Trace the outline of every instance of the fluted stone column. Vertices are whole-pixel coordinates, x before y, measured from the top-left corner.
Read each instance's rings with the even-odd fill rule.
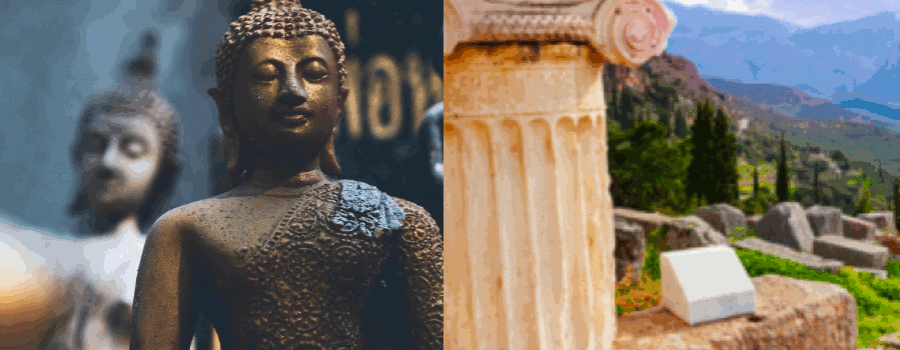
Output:
[[[662,52],[675,18],[654,0],[445,0],[445,218],[445,342],[449,349],[611,349],[615,331],[614,282],[614,230],[606,152],[606,119],[602,80],[603,61],[635,66]]]

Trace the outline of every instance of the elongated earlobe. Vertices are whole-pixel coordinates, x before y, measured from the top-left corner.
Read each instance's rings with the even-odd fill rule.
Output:
[[[334,137],[335,133],[333,131],[332,135],[326,145],[319,157],[320,167],[325,174],[329,176],[335,177],[339,175],[342,171],[337,159],[336,156],[334,144]]]
[[[223,133],[225,146],[226,166],[226,181],[228,189],[236,187],[241,181],[243,174],[243,167],[241,153],[240,136],[235,127],[231,105],[227,100],[221,90],[217,88],[210,88],[208,91],[209,95],[215,100],[218,109],[220,126]]]

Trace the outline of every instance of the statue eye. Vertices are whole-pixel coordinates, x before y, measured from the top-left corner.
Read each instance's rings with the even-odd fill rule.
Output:
[[[122,146],[122,151],[132,158],[136,158],[146,153],[147,150],[145,144],[139,140],[130,137],[123,140]]]
[[[264,81],[271,81],[277,79],[278,75],[278,70],[273,64],[266,62],[256,67],[255,71],[253,72],[253,76],[255,80]]]
[[[328,71],[325,65],[321,61],[315,60],[317,61],[312,61],[305,65],[303,72],[305,78],[310,81],[319,81],[323,79],[328,76]]]

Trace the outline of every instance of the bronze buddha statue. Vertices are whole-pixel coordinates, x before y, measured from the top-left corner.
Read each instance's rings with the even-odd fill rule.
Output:
[[[333,135],[348,92],[344,85],[344,46],[332,22],[292,0],[254,1],[250,12],[231,24],[216,54],[217,86],[209,90],[219,109],[220,122],[225,140],[230,190],[214,197],[179,207],[164,214],[151,229],[138,273],[131,349],[186,349],[199,311],[205,312],[216,328],[222,349],[443,349],[443,244],[439,229],[426,210],[405,200],[393,198],[365,183],[331,179],[341,171],[334,154]]]

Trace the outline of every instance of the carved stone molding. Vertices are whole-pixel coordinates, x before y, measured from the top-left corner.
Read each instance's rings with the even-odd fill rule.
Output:
[[[642,64],[651,57],[662,53],[666,46],[667,39],[675,25],[675,16],[656,0],[444,0],[444,54],[448,55],[454,52],[458,44],[467,43],[553,42],[559,41],[588,43],[608,60],[620,65],[635,66]]]

